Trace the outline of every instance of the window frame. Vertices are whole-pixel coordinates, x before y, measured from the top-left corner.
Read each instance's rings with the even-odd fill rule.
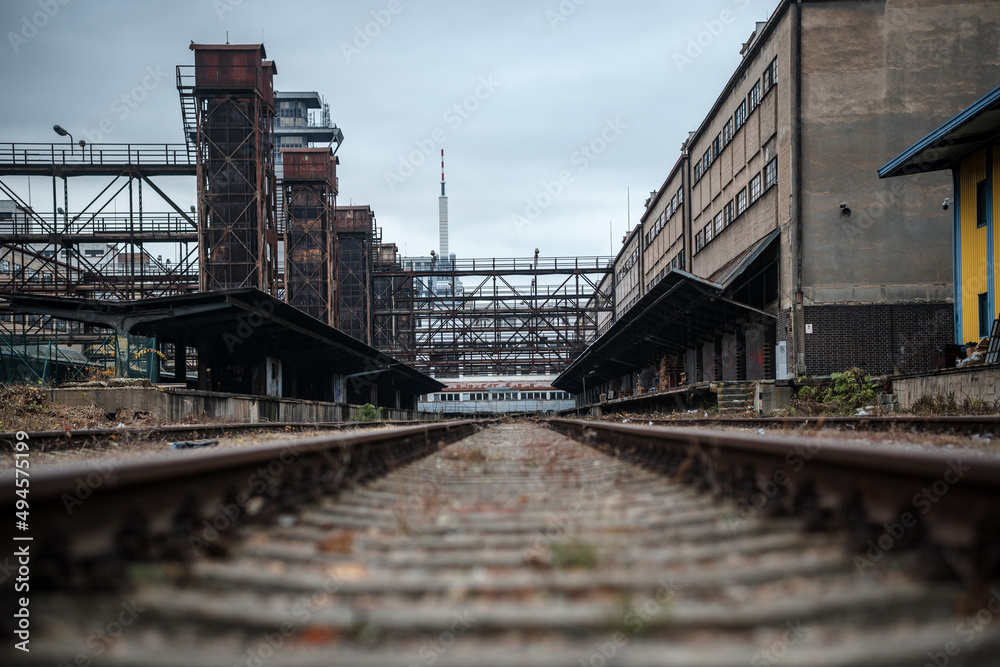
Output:
[[[747,110],[748,114],[752,114],[760,104],[761,98],[761,82],[759,78],[751,88],[747,96],[748,106]]]
[[[765,165],[763,170],[764,178],[764,192],[777,185],[778,181],[777,156],[776,156]]]
[[[735,199],[736,205],[736,218],[740,217],[746,211],[749,206],[747,198],[747,188],[744,187],[736,193]]]
[[[759,200],[763,193],[763,185],[762,174],[758,172],[750,180],[748,184],[748,200],[749,206],[753,204],[758,200]]]
[[[989,330],[992,324],[993,319],[989,310],[989,300],[988,291],[978,295],[978,302],[979,310],[978,314],[979,324],[979,338],[987,337],[991,334]]]
[[[734,113],[735,127],[733,132],[739,131],[746,122],[747,114],[747,106],[746,101],[744,98],[737,107]]]

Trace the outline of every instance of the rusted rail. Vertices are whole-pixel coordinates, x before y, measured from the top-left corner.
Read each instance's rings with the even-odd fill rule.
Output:
[[[725,426],[776,429],[831,429],[865,431],[894,432],[914,431],[923,433],[1000,434],[1000,415],[976,416],[925,416],[903,415],[867,416],[813,416],[791,417],[681,417],[669,419],[642,416],[619,415],[609,417],[609,421],[628,419],[630,423],[664,426]]]
[[[1000,459],[961,453],[891,450],[817,439],[774,435],[765,437],[699,429],[669,428],[551,418],[548,426],[606,453],[683,480],[737,502],[737,522],[757,514],[799,516],[809,530],[846,529],[856,551],[874,558],[891,548],[921,548],[934,557],[921,560],[968,580],[989,581],[1000,573]]]
[[[429,422],[409,421],[377,421],[373,422],[268,422],[171,425],[131,428],[72,429],[25,432],[33,449],[42,446],[46,451],[90,443],[97,444],[113,441],[118,443],[139,442],[154,440],[198,438],[209,436],[223,436],[227,434],[245,432],[323,430],[341,430],[357,428],[371,428],[383,426],[410,426]],[[0,432],[0,442],[10,448],[18,441],[17,432]]]
[[[31,538],[32,588],[113,587],[122,582],[124,564],[131,560],[189,560],[201,554],[225,552],[228,532],[241,523],[270,519],[304,501],[335,492],[380,475],[476,431],[485,422],[461,421],[414,426],[375,432],[329,435],[243,448],[178,451],[139,460],[100,461],[72,467],[28,468],[30,516],[28,529],[17,533],[12,522],[4,522],[3,537],[8,545],[14,535]],[[15,484],[16,470],[0,471],[0,506],[12,516],[19,498]]]

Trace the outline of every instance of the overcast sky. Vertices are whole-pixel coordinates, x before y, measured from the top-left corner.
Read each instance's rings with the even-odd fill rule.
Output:
[[[330,104],[333,120],[342,130],[339,203],[371,204],[385,237],[413,256],[436,248],[440,148],[445,148],[452,251],[463,257],[528,256],[538,247],[543,256],[604,255],[617,250],[629,219],[637,225],[648,193],[659,187],[678,156],[681,143],[702,120],[740,60],[740,46],[777,5],[776,0],[631,1],[595,0],[474,1],[378,0],[291,2],[252,0],[179,0],[163,2],[77,0],[2,0],[0,21],[5,37],[0,49],[0,75],[6,95],[0,110],[0,142],[64,142],[50,128],[60,123],[78,139],[98,141],[102,120],[114,125],[105,142],[183,142],[180,111],[174,76],[175,65],[194,63],[189,43],[230,43],[262,43],[277,65],[276,90],[317,90]],[[183,207],[195,202],[195,179],[159,179]],[[51,191],[50,182],[32,181],[35,209],[52,208],[38,192]],[[609,222],[614,230],[613,249],[609,241]]]

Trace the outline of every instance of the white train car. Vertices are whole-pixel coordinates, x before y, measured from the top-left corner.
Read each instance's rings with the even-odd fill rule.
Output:
[[[421,396],[418,400],[418,410],[451,414],[466,413],[526,413],[551,412],[572,408],[575,403],[572,395],[554,388],[551,384],[556,375],[527,375],[523,376],[437,378],[447,386],[440,392]]]

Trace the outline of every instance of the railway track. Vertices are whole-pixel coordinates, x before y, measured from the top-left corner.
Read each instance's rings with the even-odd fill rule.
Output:
[[[989,510],[1000,496],[1000,466],[996,460],[975,460],[912,527],[900,511],[928,483],[932,493],[949,468],[942,456],[859,452],[855,447],[707,432],[552,419],[548,424],[483,425],[461,422],[242,449],[243,461],[226,465],[226,483],[215,478],[222,452],[192,453],[182,484],[174,477],[173,504],[188,509],[137,539],[134,513],[106,519],[120,528],[95,535],[85,525],[67,524],[57,548],[64,571],[39,583],[48,590],[34,597],[32,653],[14,656],[24,664],[192,665],[685,665],[994,665],[1000,652],[1000,623],[988,623],[1000,610]],[[199,500],[200,514],[185,500],[208,483],[235,492],[248,473],[276,459],[280,447],[298,454],[261,498],[254,516],[222,540],[206,535],[195,521],[226,502]],[[121,484],[144,486],[141,505],[166,506],[164,483],[149,464],[118,471]],[[153,563],[131,568],[128,586],[100,594],[92,589],[107,562],[139,557]],[[35,477],[39,500],[59,497],[71,476]],[[913,574],[933,551],[954,575],[941,580]],[[197,536],[198,556],[181,558],[169,548]],[[789,465],[788,451],[805,464],[776,478],[776,466]],[[317,486],[304,481],[305,471],[326,461]],[[844,549],[870,534],[875,551]],[[888,545],[875,528],[883,517],[894,542]],[[768,481],[782,489],[757,502]],[[112,505],[79,507],[103,517]],[[127,553],[141,543],[149,547],[145,554]],[[899,491],[914,483],[902,506]]]
[[[394,426],[408,426],[422,423],[413,421],[376,421],[372,422],[279,422],[217,423],[120,428],[71,429],[24,432],[35,450],[56,451],[72,447],[105,444],[111,442],[121,443],[172,440],[198,439],[208,437],[225,437],[236,434],[279,431],[292,433],[309,430],[344,430]],[[19,440],[16,432],[0,432],[0,443],[9,448],[14,447]]]
[[[757,428],[791,430],[810,430],[831,429],[857,431],[933,433],[942,433],[990,435],[1000,435],[1000,415],[975,416],[907,415],[873,415],[867,416],[746,417],[681,417],[674,419],[636,417],[631,420],[636,423],[680,427],[688,426]],[[611,417],[611,420],[621,422],[620,418]]]

